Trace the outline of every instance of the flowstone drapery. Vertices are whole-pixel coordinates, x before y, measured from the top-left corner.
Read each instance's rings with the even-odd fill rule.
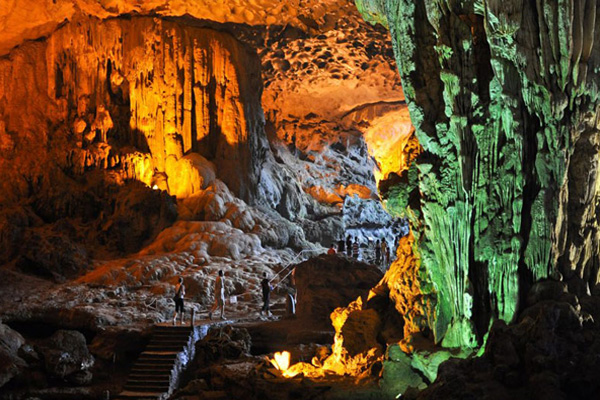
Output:
[[[569,281],[594,285],[598,282],[597,176],[598,144],[597,114],[600,61],[600,29],[595,28],[599,11],[595,1],[559,0],[524,1],[520,0],[357,0],[357,5],[367,20],[385,24],[390,31],[406,97],[417,136],[424,150],[415,165],[421,197],[419,215],[420,224],[415,225],[422,265],[431,283],[437,302],[430,320],[436,339],[447,346],[472,346],[485,334],[492,319],[513,320],[519,307],[519,299],[531,283],[559,272]]]

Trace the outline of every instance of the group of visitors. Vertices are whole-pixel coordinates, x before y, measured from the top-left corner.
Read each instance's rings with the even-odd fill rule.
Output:
[[[332,254],[341,253],[358,260],[374,262],[378,266],[386,267],[390,264],[393,249],[390,249],[386,240],[379,239],[374,242],[370,240],[365,245],[361,245],[359,238],[348,235],[345,240],[341,239],[337,242],[337,246],[334,242],[328,250],[326,254]],[[396,240],[396,248],[398,244],[398,240]]]
[[[213,312],[220,310],[220,319],[225,320],[225,283],[223,270],[219,270],[214,286],[214,291],[215,297],[214,302],[208,314],[209,319],[213,320]],[[173,318],[173,325],[176,325],[178,313],[180,316],[180,324],[184,325],[184,309],[185,287],[183,277],[180,277],[175,290],[175,294],[173,298],[175,305],[175,312]],[[262,315],[272,316],[270,308],[270,295],[274,288],[269,279],[267,273],[265,272],[261,281],[262,296],[263,304],[260,313]],[[295,314],[295,293],[288,293],[286,300],[286,309],[288,314]],[[290,282],[293,287],[293,277],[290,277]]]

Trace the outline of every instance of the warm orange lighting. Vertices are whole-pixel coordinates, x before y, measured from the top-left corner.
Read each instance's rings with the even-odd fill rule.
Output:
[[[363,305],[360,297],[347,307],[341,307],[335,310],[331,315],[332,324],[336,332],[330,355],[323,359],[314,356],[310,363],[301,362],[290,366],[290,353],[286,351],[274,354],[274,359],[269,360],[278,370],[282,372],[282,376],[288,378],[292,378],[300,374],[310,378],[318,378],[323,377],[328,374],[350,376],[361,378],[369,374],[369,366],[383,357],[379,348],[373,348],[363,353],[351,357],[343,346],[344,340],[342,333],[342,329],[350,313],[362,309]]]
[[[412,335],[420,330],[426,313],[425,308],[431,306],[424,302],[424,296],[421,290],[418,278],[420,263],[419,255],[415,251],[414,237],[411,231],[407,236],[400,239],[395,260],[378,286],[369,292],[367,300],[380,295],[388,296],[404,319],[404,337],[399,344],[405,353],[413,351],[411,340]],[[289,366],[289,358],[274,364],[278,357],[270,361],[282,372],[282,376],[290,378],[300,374],[310,378],[318,378],[330,374],[352,376],[359,379],[370,375],[370,366],[383,358],[382,348],[375,347],[355,355],[350,355],[344,346],[343,328],[352,312],[361,312],[364,308],[363,300],[359,297],[347,306],[338,308],[332,312],[331,317],[332,324],[335,330],[334,342],[331,349],[331,353],[324,360],[314,356],[311,363],[299,363]],[[280,368],[283,364],[286,368]]]
[[[365,143],[366,141],[369,153],[376,161],[378,166],[373,173],[378,184],[380,180],[387,179],[390,173],[395,173],[399,175],[408,168],[411,162],[421,151],[419,143],[414,134],[414,130],[406,107],[396,112],[389,113],[370,121],[370,125],[364,133]]]
[[[282,352],[276,352],[274,355],[274,359],[271,359],[270,361],[276,369],[280,370],[280,371],[284,372],[289,369],[291,355],[288,351],[284,351]]]

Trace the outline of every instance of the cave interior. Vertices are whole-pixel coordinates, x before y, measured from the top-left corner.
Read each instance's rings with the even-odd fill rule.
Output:
[[[594,29],[600,13],[596,0],[206,0],[178,1],[8,0],[0,6],[0,400],[55,399],[249,399],[600,399],[600,278],[599,183],[600,29]]]

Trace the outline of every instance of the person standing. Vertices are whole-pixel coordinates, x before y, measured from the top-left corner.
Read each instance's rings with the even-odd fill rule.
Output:
[[[351,257],[352,255],[352,246],[353,240],[352,236],[349,235],[346,240],[346,250],[348,257]]]
[[[185,287],[183,283],[183,277],[179,277],[179,282],[177,286],[175,295],[173,299],[175,303],[175,312],[173,318],[173,325],[176,325],[176,320],[178,312],[180,312],[181,318],[180,318],[182,326],[184,322],[184,305]]]
[[[342,254],[345,253],[345,242],[343,238],[340,238],[338,242],[338,252]]]
[[[352,245],[352,254],[354,259],[358,260],[359,256],[359,241],[356,237]]]
[[[381,240],[377,240],[376,244],[375,245],[375,260],[377,265],[379,266],[381,263],[381,255],[382,251],[381,246]]]
[[[289,287],[287,292],[286,301],[286,316],[290,318],[294,318],[296,311],[296,294],[295,279],[294,277],[295,273],[295,268],[289,276]]]
[[[383,256],[383,265],[386,269],[388,264],[389,259],[388,248],[386,240],[384,239],[381,244],[381,252]]]
[[[263,306],[261,310],[261,314],[262,316],[265,312],[268,316],[272,315],[270,311],[270,294],[273,289],[273,288],[268,279],[266,272],[264,273],[263,274],[263,278],[261,282],[263,301]]]
[[[224,275],[222,270],[219,270],[217,278],[215,282],[215,289],[214,293],[215,297],[215,301],[209,313],[209,319],[212,320],[212,316],[215,311],[220,308],[221,312],[220,319],[225,320],[224,308],[225,310],[225,288]]]

